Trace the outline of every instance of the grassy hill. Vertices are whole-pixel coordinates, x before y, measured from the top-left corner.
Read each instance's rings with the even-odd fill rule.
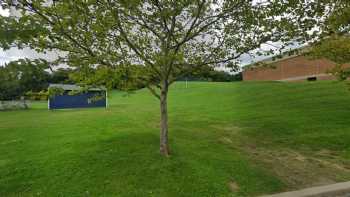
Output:
[[[335,82],[289,83],[268,82],[260,83],[200,83],[192,82],[187,89],[184,83],[177,83],[171,89],[169,99],[170,137],[172,157],[163,159],[158,153],[159,135],[159,103],[147,90],[142,90],[130,95],[120,92],[112,92],[109,109],[87,109],[48,111],[45,103],[35,103],[32,110],[20,111],[0,112],[0,196],[192,196],[252,196],[341,181],[350,180],[350,94],[345,85]]]

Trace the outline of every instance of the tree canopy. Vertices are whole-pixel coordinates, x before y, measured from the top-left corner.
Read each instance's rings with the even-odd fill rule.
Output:
[[[308,52],[312,57],[317,58],[326,58],[338,64],[332,72],[334,74],[341,80],[347,79],[350,75],[350,70],[342,67],[345,63],[350,63],[350,37],[349,33],[350,27],[350,1],[344,0],[338,0],[333,2],[333,12],[331,12],[321,27],[322,35],[312,43],[311,51]]]

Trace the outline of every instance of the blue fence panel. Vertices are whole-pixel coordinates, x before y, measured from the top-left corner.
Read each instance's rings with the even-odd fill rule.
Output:
[[[86,92],[88,93],[83,93],[75,95],[70,95],[66,93],[62,95],[58,95],[50,98],[49,101],[49,108],[52,109],[56,109],[75,108],[82,108],[101,107],[105,107],[106,105],[106,98],[98,99],[100,100],[91,101],[94,96],[101,94],[101,92]],[[105,92],[102,93],[105,94]]]

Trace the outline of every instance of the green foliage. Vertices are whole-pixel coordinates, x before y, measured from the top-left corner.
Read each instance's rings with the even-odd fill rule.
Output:
[[[62,95],[66,92],[65,91],[63,88],[55,87],[51,87],[49,88],[48,89],[48,95],[49,97],[53,97],[58,95]]]
[[[69,75],[73,72],[73,70],[69,68],[59,68],[56,70],[57,69],[53,70],[50,74],[50,78],[49,81],[50,83],[63,84],[73,84],[74,82],[74,81],[70,79]]]
[[[333,35],[322,41],[315,44],[309,54],[314,57],[319,58],[326,58],[336,63],[341,65],[346,63],[350,63],[350,36],[346,35],[342,36],[337,35]]]
[[[42,101],[46,100],[44,101],[48,100],[49,95],[49,91],[43,90],[39,92],[35,92],[31,91],[25,93],[25,95],[26,99],[34,101],[35,100],[44,100]]]
[[[321,1],[329,2],[333,3],[334,6],[330,8],[329,16],[326,20],[323,26],[319,26],[323,32],[323,35],[314,42],[311,49],[308,53],[311,57],[316,58],[326,58],[336,63],[337,65],[331,72],[340,80],[344,80],[349,77],[350,72],[348,68],[343,68],[343,64],[350,63],[350,39],[349,35],[350,25],[350,1],[346,0],[328,1],[330,0],[323,0]]]
[[[44,60],[39,60],[19,59],[21,60],[14,61],[7,64],[3,67],[0,67],[0,77],[1,81],[0,86],[0,100],[9,100],[18,99],[22,96],[26,96],[35,100],[43,100],[47,99],[46,91],[49,83],[73,83],[69,76],[73,71],[70,69],[66,69],[60,68],[56,70],[50,70],[48,62]]]
[[[99,66],[96,68],[92,68],[88,66],[82,66],[73,71],[69,75],[70,79],[74,81],[83,86],[89,87],[90,86],[105,86],[109,89],[117,89],[126,91],[139,89],[145,87],[145,81],[140,80],[139,75],[141,75],[141,68],[136,65],[130,65],[126,66],[122,65],[117,69],[112,68],[105,66]]]
[[[350,71],[349,68],[344,67],[344,64],[350,63],[350,39],[349,35],[344,35],[342,36],[340,35],[335,34],[313,45],[311,49],[307,54],[313,58],[325,58],[330,60],[336,63],[337,64],[335,68],[330,71],[330,72],[340,80],[342,81],[347,79],[350,75]]]
[[[216,70],[215,68],[208,66],[204,66],[200,68],[191,72],[180,78],[177,80],[184,81],[182,80],[199,81],[206,81],[221,82],[240,81],[242,80],[242,75],[241,73],[235,74],[231,74],[225,71]]]
[[[16,77],[13,76],[9,74],[9,73],[4,67],[0,67],[0,78],[2,81],[0,84],[0,100],[9,100],[18,97],[18,96],[20,93],[20,89],[19,82]]]
[[[239,57],[243,54],[250,53],[254,54],[253,50],[268,42],[280,41],[286,45],[304,39],[306,30],[311,31],[317,24],[318,18],[324,14],[315,11],[323,11],[328,2],[323,3],[294,1],[289,2],[274,0],[264,3],[254,3],[250,1],[231,0],[223,1],[210,0],[206,1],[181,0],[177,1],[108,1],[84,0],[70,1],[66,0],[47,3],[41,0],[18,0],[15,9],[23,15],[17,18],[0,17],[0,24],[4,32],[14,31],[10,38],[2,38],[2,47],[7,48],[11,43],[19,47],[28,46],[38,51],[47,51],[53,50],[63,52],[53,65],[64,63],[76,68],[77,73],[73,78],[83,85],[102,84],[108,87],[118,86],[122,89],[144,86],[151,88],[167,89],[171,83],[202,66],[225,66],[235,70],[239,62]],[[266,51],[261,50],[258,55],[274,53],[270,50]],[[5,0],[4,7],[12,5],[12,0]],[[134,82],[126,82],[126,78]],[[157,94],[156,90],[150,92]]]
[[[21,60],[15,61],[8,64],[3,67],[0,67],[0,77],[1,81],[0,86],[0,100],[6,100],[17,99],[21,96],[24,96],[25,93],[29,91],[40,91],[47,88],[48,83],[49,73],[45,71],[46,67],[46,64],[39,60],[32,61],[27,59],[23,59]]]
[[[350,1],[346,0],[338,0],[334,2],[333,1],[334,5],[333,12],[330,13],[330,17],[327,18],[325,25],[323,27],[325,30],[326,35],[333,34],[333,33],[340,34],[348,34],[350,29]]]

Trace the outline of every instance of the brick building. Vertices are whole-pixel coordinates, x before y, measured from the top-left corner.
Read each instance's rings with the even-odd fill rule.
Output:
[[[327,80],[336,79],[330,74],[326,72],[335,67],[335,63],[326,59],[322,59],[312,60],[309,58],[302,55],[298,55],[294,56],[291,56],[279,59],[275,61],[268,60],[264,63],[270,66],[248,66],[244,69],[243,74],[243,80],[246,81],[291,81],[314,80]]]

